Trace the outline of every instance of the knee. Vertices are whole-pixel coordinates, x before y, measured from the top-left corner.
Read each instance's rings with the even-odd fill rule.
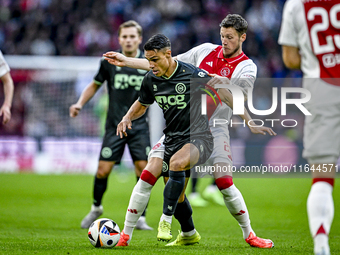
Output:
[[[173,171],[183,171],[187,169],[187,163],[180,158],[176,157],[177,158],[171,158],[170,160],[170,164],[169,169]]]
[[[111,171],[111,169],[108,169],[104,167],[99,165],[97,170],[96,177],[100,179],[108,178],[109,175]]]

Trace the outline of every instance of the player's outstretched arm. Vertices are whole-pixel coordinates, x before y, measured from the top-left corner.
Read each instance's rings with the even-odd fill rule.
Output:
[[[120,53],[111,51],[104,54],[103,55],[105,58],[110,64],[122,67],[128,67],[136,69],[150,70],[149,63],[146,59],[138,58],[127,57]]]
[[[71,105],[69,109],[70,117],[76,117],[79,113],[82,108],[94,95],[97,91],[99,89],[100,85],[97,85],[93,80],[83,91],[76,104]]]
[[[122,119],[120,123],[118,124],[116,134],[120,136],[120,138],[123,138],[123,135],[127,137],[126,128],[131,129],[132,129],[132,121],[139,118],[140,117],[145,113],[148,107],[143,105],[137,100],[136,100],[132,106],[130,108],[126,114]]]
[[[5,124],[10,120],[11,116],[11,108],[14,90],[14,86],[12,78],[9,72],[8,72],[0,78],[3,83],[4,89],[4,95],[5,97],[4,102],[0,109],[0,116],[4,117],[3,118],[3,124]]]

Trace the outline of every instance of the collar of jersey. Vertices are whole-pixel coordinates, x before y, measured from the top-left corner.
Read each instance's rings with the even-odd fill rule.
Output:
[[[140,52],[139,48],[137,48],[137,52],[134,58],[138,58],[140,54]],[[120,50],[120,54],[121,52],[124,56],[126,55],[124,55],[122,50]]]
[[[221,47],[219,54],[218,52],[218,57],[219,59],[223,59],[225,60],[229,63],[234,62],[236,60],[242,59],[241,58],[245,55],[243,51],[242,50],[241,54],[232,58],[224,58],[223,53],[223,48]]]
[[[168,80],[169,79],[174,75],[178,68],[179,64],[177,60],[175,60],[176,64],[177,64],[175,69],[173,73],[168,77],[163,76],[161,77]]]

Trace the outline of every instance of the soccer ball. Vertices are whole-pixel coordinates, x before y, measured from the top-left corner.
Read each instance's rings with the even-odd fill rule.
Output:
[[[118,243],[120,236],[120,229],[118,225],[113,220],[105,218],[101,218],[103,219],[98,219],[91,224],[88,231],[88,236],[89,240],[94,247],[100,247],[109,248],[113,247]]]

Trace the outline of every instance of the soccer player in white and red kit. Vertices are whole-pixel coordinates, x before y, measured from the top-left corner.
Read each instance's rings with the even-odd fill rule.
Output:
[[[246,40],[247,23],[240,15],[230,14],[220,23],[221,46],[208,43],[198,46],[183,54],[178,55],[177,59],[184,62],[190,63],[201,68],[210,73],[229,78],[232,84],[239,86],[247,97],[248,88],[252,88],[256,78],[257,68],[255,64],[242,52],[242,43]],[[271,240],[257,237],[251,227],[250,223],[249,214],[242,195],[233,183],[232,177],[232,173],[218,172],[214,172],[214,177],[217,185],[223,195],[224,201],[228,209],[232,215],[238,222],[243,232],[243,238],[252,246],[262,248],[272,248],[274,245]],[[230,121],[232,114],[232,109],[224,103],[215,108],[208,107],[208,115],[210,115],[210,126],[214,139],[214,149],[211,157],[215,166],[225,167],[232,166],[232,160],[228,125],[213,125],[213,119],[224,119]],[[147,61],[127,59],[120,55],[112,52],[103,55],[112,64],[144,69],[148,67]],[[158,158],[162,159],[164,154],[163,136],[149,154],[150,159]],[[129,209],[132,204],[133,194],[150,193],[155,180],[149,185],[145,184],[137,190],[136,187],[143,185],[137,184],[130,200]],[[189,239],[188,233],[181,233],[174,242],[168,245],[178,245],[185,244]],[[133,226],[133,222],[132,218],[137,216],[127,213],[126,216],[125,226],[129,227]],[[162,215],[161,222],[168,219]],[[123,233],[127,233],[125,227]],[[271,129],[268,133],[273,134]],[[142,173],[141,180],[143,181],[143,175]],[[138,206],[136,202],[133,206]]]
[[[288,68],[301,69],[303,73],[303,87],[311,91],[311,100],[304,105],[312,115],[305,118],[304,135],[304,148],[303,155],[308,161],[312,170],[312,185],[307,202],[307,209],[310,231],[314,241],[314,254],[330,254],[328,238],[334,214],[334,206],[332,194],[335,175],[335,167],[340,154],[340,36],[340,4],[338,0],[322,0],[314,1],[290,0],[285,3],[279,41],[283,51],[283,61]]]

